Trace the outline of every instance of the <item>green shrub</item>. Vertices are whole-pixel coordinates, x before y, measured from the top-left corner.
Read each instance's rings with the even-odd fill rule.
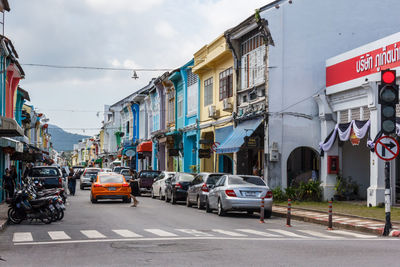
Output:
[[[297,196],[298,200],[307,201],[321,201],[322,197],[322,190],[320,184],[322,183],[319,181],[310,181],[306,183],[302,181],[297,189]]]
[[[286,196],[282,189],[279,187],[275,187],[277,188],[272,189],[273,197],[274,201],[277,201],[278,202],[287,200]]]
[[[293,187],[294,186],[290,186],[285,189],[286,196],[286,200],[288,199],[292,199],[290,200],[295,201],[297,198],[297,188]]]

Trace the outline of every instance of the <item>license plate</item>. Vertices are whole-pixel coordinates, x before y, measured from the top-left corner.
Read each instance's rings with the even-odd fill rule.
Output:
[[[245,196],[256,196],[256,192],[245,192]]]
[[[116,189],[116,187],[108,187],[108,190],[111,191],[115,191]]]

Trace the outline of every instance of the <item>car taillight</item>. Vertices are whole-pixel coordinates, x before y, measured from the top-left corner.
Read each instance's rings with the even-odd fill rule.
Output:
[[[102,187],[102,185],[100,184],[94,184],[94,187]]]
[[[180,183],[176,183],[175,186],[175,188],[182,188],[182,185]]]
[[[209,189],[206,183],[204,183],[201,188],[202,191],[205,192],[209,192]]]
[[[62,187],[62,179],[63,178],[59,177],[58,182],[59,183],[59,187]]]
[[[125,183],[124,184],[123,182],[122,187],[129,187],[129,184]]]
[[[272,195],[272,191],[268,191],[266,194],[265,198],[272,198],[273,194]]]
[[[230,197],[236,197],[236,195],[234,191],[235,190],[225,190],[225,194]]]

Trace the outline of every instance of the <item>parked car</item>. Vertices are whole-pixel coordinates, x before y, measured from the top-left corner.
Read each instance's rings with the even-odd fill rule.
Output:
[[[136,191],[136,187],[138,187],[140,194],[143,193],[151,193],[152,183],[153,185],[154,180],[161,172],[162,171],[154,170],[143,170],[138,173],[137,178],[138,179],[132,180],[131,181],[131,187],[133,191]]]
[[[191,173],[185,173],[179,172],[170,178],[166,179],[165,200],[167,202],[171,201],[172,204],[174,204],[178,201],[184,201],[186,200],[187,192],[188,189],[190,184],[194,179],[195,178],[195,174]]]
[[[186,206],[190,207],[192,204],[196,204],[198,209],[202,209],[205,207],[206,201],[210,188],[216,184],[220,177],[224,175],[224,173],[198,173],[195,178],[190,184],[187,193]]]
[[[95,180],[97,176],[98,173],[102,171],[100,168],[94,168],[90,167],[92,168],[86,168],[80,177],[80,189],[82,190],[86,187],[90,187],[92,184],[93,180]]]
[[[166,188],[165,180],[171,177],[177,173],[175,172],[170,172],[162,171],[159,176],[156,177],[153,183],[151,193],[152,198],[159,197],[161,201],[162,200],[165,198],[165,186]]]
[[[130,192],[131,194],[131,189],[129,185],[126,181],[123,175],[114,173],[99,172],[91,187],[90,199],[92,203],[96,203],[100,199],[121,199],[125,202],[130,203],[131,199]]]
[[[61,188],[63,185],[63,176],[58,167],[50,166],[36,166],[32,168],[32,170],[31,177],[33,181],[37,181],[41,183],[44,188]]]
[[[123,169],[120,171],[120,175],[121,173],[125,178],[128,183],[130,182],[130,180],[134,177],[132,177],[129,169]]]
[[[213,210],[217,210],[219,216],[223,216],[227,211],[246,211],[250,214],[260,211],[261,199],[263,197],[265,198],[264,203],[264,210],[265,218],[271,217],[272,211],[272,203],[273,199],[271,190],[260,177],[248,175],[223,175],[217,182],[209,192],[206,203],[206,211],[210,212]]]
[[[112,172],[112,169],[110,168],[102,168],[102,171],[105,172]]]

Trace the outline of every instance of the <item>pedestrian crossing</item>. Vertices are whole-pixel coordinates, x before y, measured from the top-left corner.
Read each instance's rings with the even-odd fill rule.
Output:
[[[324,230],[317,231],[313,230],[292,229],[288,230],[278,229],[213,229],[206,230],[192,229],[169,229],[147,228],[134,231],[128,229],[94,230],[90,229],[80,230],[37,232],[14,232],[12,241],[16,244],[20,243],[61,241],[82,240],[93,240],[124,239],[137,240],[149,238],[163,238],[167,239],[192,238],[222,239],[227,238],[244,239],[248,238],[255,239],[259,238],[263,239],[267,238],[276,239],[323,239],[327,240],[358,239],[368,239],[381,238],[377,236],[341,230],[326,231]]]

